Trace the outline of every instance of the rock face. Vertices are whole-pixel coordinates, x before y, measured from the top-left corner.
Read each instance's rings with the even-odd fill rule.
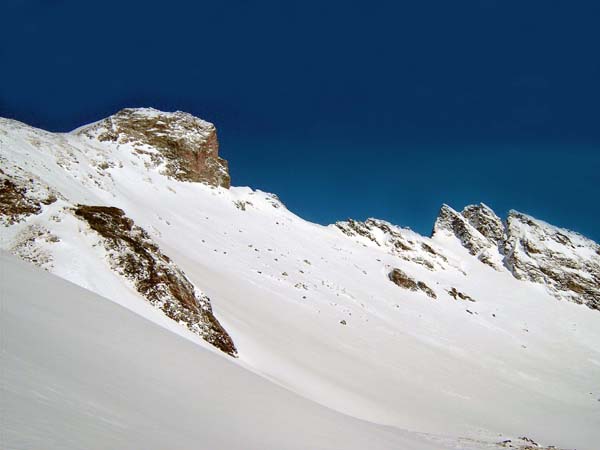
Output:
[[[501,219],[495,214],[493,210],[483,203],[476,205],[470,205],[464,208],[461,214],[479,233],[488,239],[489,242],[498,247],[503,242],[505,235],[505,228]]]
[[[436,246],[436,239],[457,239],[469,253],[483,263],[500,272],[507,271],[518,279],[544,284],[552,295],[557,298],[584,304],[591,308],[600,310],[600,245],[576,233],[558,228],[516,211],[511,211],[505,222],[487,205],[481,203],[476,205],[468,205],[460,213],[447,205],[442,206],[433,228],[432,239],[425,238],[405,228],[401,228],[379,219],[368,219],[363,222],[350,219],[335,224],[336,229],[365,246],[373,246],[384,250],[390,254],[424,267],[431,271],[455,269],[461,270],[460,266],[456,264]],[[388,274],[391,281],[407,289],[428,291],[418,286],[418,282],[395,268]],[[452,287],[447,290],[452,298],[471,299],[466,295],[462,296]]]
[[[410,261],[425,267],[430,271],[448,268],[448,261],[441,250],[435,249],[432,241],[408,229],[399,227],[382,220],[370,218],[363,222],[350,219],[335,224],[336,228],[349,237],[355,239],[364,245],[374,245],[386,250],[391,254],[397,256],[406,261]]]
[[[600,245],[576,233],[555,227],[516,211],[510,211],[507,221],[507,236],[504,247],[506,265],[516,278],[545,284],[557,298],[584,304],[593,309],[600,310]]]
[[[467,206],[460,214],[446,205],[442,206],[434,227],[433,235],[453,234],[469,252],[483,262],[498,270],[509,270],[516,278],[544,284],[555,297],[584,304],[593,309],[600,309],[600,245],[576,233],[558,228],[516,211],[511,211],[505,223],[485,204]]]
[[[184,324],[187,328],[227,354],[235,356],[237,352],[232,340],[213,314],[209,298],[194,287],[182,271],[165,255],[160,250],[147,233],[124,214],[123,210],[113,207],[78,205],[74,213],[87,223],[89,227],[101,236],[112,269],[133,283],[137,291],[154,306],[160,309],[169,317],[175,321]]]
[[[149,155],[155,166],[160,167],[166,175],[181,181],[201,182],[226,188],[231,187],[227,161],[219,157],[217,135],[215,125],[183,112],[163,112],[148,108],[138,108],[136,109],[125,109],[97,123],[78,129],[77,134],[104,142],[111,142],[131,145],[136,152]]]
[[[466,210],[474,213],[467,212],[467,216],[459,213],[447,205],[443,205],[440,210],[439,214],[434,226],[432,235],[447,233],[454,235],[469,252],[471,255],[475,256],[482,262],[497,270],[500,270],[500,265],[495,257],[496,247],[487,236],[481,233],[468,219],[469,216],[474,220],[472,221],[480,226],[485,222],[479,223],[479,215],[473,212],[477,207],[467,207]],[[486,227],[482,226],[483,232],[487,231]]]
[[[363,222],[350,219],[335,224],[336,228],[350,238],[365,246],[373,246],[384,250],[389,254],[424,267],[431,271],[456,269],[462,271],[461,266],[436,246],[436,239],[456,239],[473,256],[498,272],[507,271],[518,279],[544,284],[552,295],[559,299],[563,299],[586,305],[592,309],[600,309],[600,245],[576,233],[558,228],[516,211],[511,211],[505,223],[488,205],[481,203],[476,205],[468,205],[460,213],[447,205],[442,206],[434,225],[431,239],[425,238],[405,228],[401,228],[379,219],[368,219]],[[428,291],[419,287],[417,281],[397,269],[393,269],[389,274],[390,280],[406,289]],[[473,300],[468,296],[451,287],[446,290],[452,298]]]
[[[36,181],[18,179],[15,177],[8,177],[0,168],[0,223],[7,225],[11,225],[21,221],[26,217],[33,214],[37,214],[41,211],[42,205],[48,205],[56,201],[56,196],[47,189],[40,189],[36,186],[31,186]]]

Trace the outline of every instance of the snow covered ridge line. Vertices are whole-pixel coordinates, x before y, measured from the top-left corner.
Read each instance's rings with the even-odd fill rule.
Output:
[[[341,232],[366,246],[376,246],[404,260],[418,264],[431,271],[444,270],[461,270],[459,265],[453,264],[436,241],[448,238],[457,239],[470,255],[498,272],[508,271],[517,279],[543,284],[554,297],[587,305],[590,309],[600,310],[600,245],[574,232],[558,228],[516,211],[511,211],[505,221],[498,217],[491,208],[483,204],[466,206],[461,213],[446,205],[442,206],[434,226],[431,240],[408,230],[381,220],[371,219],[362,222],[351,220],[334,224]],[[400,286],[411,290],[413,286],[399,282],[398,272],[390,271],[389,278]]]
[[[441,438],[440,445],[384,445],[380,447],[425,450],[443,448],[460,437],[472,441],[450,447],[468,450],[518,447],[517,436],[528,436],[541,443],[583,450],[597,450],[600,364],[600,315],[570,301],[558,301],[546,291],[583,303],[583,295],[565,288],[592,282],[599,246],[583,237],[513,212],[505,222],[479,204],[459,213],[447,207],[447,221],[440,220],[431,238],[377,219],[326,227],[305,221],[285,208],[273,195],[243,187],[230,187],[185,179],[159,149],[135,139],[124,129],[116,140],[95,138],[95,124],[69,133],[50,133],[10,120],[0,119],[1,248],[66,280],[102,296],[97,305],[105,309],[118,304],[201,348],[228,365],[250,369],[305,397],[349,416]],[[207,369],[181,370],[188,361],[180,343],[168,348],[168,360],[148,356],[153,343],[142,327],[118,323],[117,313],[98,317],[99,343],[121,331],[145,343],[128,347],[137,355],[151,357],[150,365],[175,373],[155,385],[170,386],[182,373],[197,381]],[[189,330],[194,314],[204,319],[208,310],[218,320],[235,344],[239,359],[233,360]],[[39,297],[28,299],[48,312],[35,317],[50,326],[56,325],[49,312],[80,324],[87,304],[66,300],[41,289]],[[188,143],[176,120],[162,130],[152,123],[178,114],[136,109],[134,115],[150,122],[145,134],[175,133]],[[27,309],[16,327],[36,339],[27,322],[32,316]],[[209,320],[199,322],[199,333],[220,332]],[[177,405],[200,402],[186,394],[176,396]],[[224,400],[221,378],[214,389],[218,405]],[[68,325],[47,330],[50,334],[71,332]],[[197,414],[184,414],[195,428]],[[13,354],[28,354],[29,343]],[[30,272],[20,263],[15,267],[25,275]],[[114,372],[114,367],[101,361],[105,371]],[[138,377],[137,387],[149,387]],[[81,373],[98,373],[84,366]],[[18,356],[28,368],[36,366]],[[320,445],[301,445],[297,448],[316,448]],[[194,392],[183,383],[181,391]],[[529,281],[537,272],[542,279]],[[94,353],[86,347],[80,355]]]
[[[107,194],[116,198],[119,185],[116,175],[139,178],[140,183],[155,179],[154,174],[177,181],[206,183],[211,186],[229,188],[230,180],[226,161],[219,157],[217,136],[214,125],[183,112],[162,112],[151,108],[123,109],[107,118],[65,134],[48,133],[11,120],[0,119],[0,139],[3,149],[0,160],[6,174],[2,174],[2,220],[7,226],[24,214],[38,214],[42,207],[61,197],[71,203],[119,205],[107,199],[102,202],[90,202],[84,197],[100,188],[103,199]],[[462,271],[460,262],[451,262],[435,242],[437,236],[454,236],[470,254],[497,271],[508,271],[519,279],[544,284],[555,297],[584,304],[593,309],[600,309],[600,247],[595,243],[575,233],[557,228],[512,210],[504,223],[486,204],[468,206],[460,213],[446,205],[442,206],[434,227],[433,240],[424,238],[381,220],[337,222],[336,226],[346,235],[360,238],[364,245],[375,245],[404,260],[421,265],[430,271],[453,269]],[[65,190],[66,186],[43,181],[52,164],[79,185],[77,202]],[[22,146],[24,153],[14,160],[6,157],[14,145]],[[246,203],[239,199],[235,204],[240,209],[245,209]],[[29,165],[38,166],[32,173]]]

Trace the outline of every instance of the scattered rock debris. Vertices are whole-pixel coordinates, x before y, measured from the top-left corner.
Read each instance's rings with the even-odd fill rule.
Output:
[[[459,291],[454,287],[451,288],[451,289],[447,291],[451,297],[452,296],[455,300],[459,299],[472,302],[476,302],[476,300],[471,297],[470,296]]]

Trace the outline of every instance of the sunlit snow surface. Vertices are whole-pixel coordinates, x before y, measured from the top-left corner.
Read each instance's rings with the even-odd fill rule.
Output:
[[[22,224],[2,230],[2,247],[10,251],[33,224],[43,227],[59,238],[59,242],[37,242],[38,251],[48,253],[44,269],[108,298],[175,333],[177,337],[73,287],[68,288],[104,311],[90,318],[72,297],[60,294],[31,299],[9,324],[24,336],[8,334],[15,351],[9,354],[8,374],[23,382],[23,414],[29,414],[49,393],[34,394],[47,375],[69,391],[69,372],[78,380],[76,398],[58,391],[53,404],[64,394],[62,414],[75,414],[89,425],[91,443],[105,425],[132,434],[147,413],[155,420],[158,436],[174,439],[194,426],[217,435],[238,424],[241,442],[213,440],[215,447],[244,448],[242,435],[283,429],[268,442],[257,439],[255,448],[295,448],[280,441],[290,433],[310,439],[296,448],[376,448],[472,448],[492,448],[446,439],[464,437],[491,443],[526,435],[545,445],[584,450],[597,450],[600,428],[600,313],[581,305],[555,299],[540,285],[517,280],[507,271],[496,271],[470,255],[454,237],[441,235],[431,240],[402,229],[408,240],[427,243],[448,260],[434,270],[389,252],[385,245],[344,235],[339,229],[309,223],[289,212],[274,196],[246,188],[223,189],[168,179],[126,145],[103,144],[74,134],[54,135],[10,121],[1,121],[2,170],[21,169],[65,196]],[[209,346],[144,302],[134,289],[111,271],[94,234],[64,208],[77,203],[117,206],[134,219],[211,299],[216,316],[231,335],[240,354],[236,363],[209,350]],[[387,274],[395,266],[434,289],[438,300],[391,284]],[[19,266],[8,270],[11,278],[30,276],[41,284],[38,291],[10,291],[9,302],[44,292],[44,283],[59,284],[58,293],[67,286]],[[128,407],[125,413],[116,408],[105,417],[96,411],[85,420],[86,411],[104,394]],[[101,374],[119,374],[110,366],[126,363],[134,354],[136,364],[113,384],[97,387]],[[269,402],[285,405],[290,397],[299,402],[298,411],[264,416]],[[379,424],[368,425],[328,411],[274,387],[274,383],[342,414]],[[378,425],[447,437],[429,447],[432,437],[400,434]],[[330,418],[336,425],[311,426],[312,409]],[[453,287],[477,300],[473,302],[456,301],[447,293]],[[56,420],[50,413],[37,437],[51,432]],[[262,428],[242,421],[244,414],[254,414]],[[86,334],[87,321],[102,332]],[[44,304],[49,308],[52,319],[44,320]],[[371,446],[360,440],[378,435]],[[189,393],[203,391],[196,402]],[[401,443],[404,439],[416,439],[415,444]],[[36,365],[52,365],[46,372]],[[48,342],[38,350],[29,347]],[[325,440],[333,436],[347,441]]]
[[[283,389],[213,352],[179,337],[95,294],[20,262],[2,252],[0,259],[2,270],[2,379],[1,406],[2,416],[0,444],[3,449],[208,449],[353,449],[378,448],[451,449],[450,444],[433,445],[427,437],[358,420],[335,412]]]

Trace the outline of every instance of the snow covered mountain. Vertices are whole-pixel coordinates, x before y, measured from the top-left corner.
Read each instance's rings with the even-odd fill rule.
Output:
[[[304,221],[286,209],[275,195],[231,185],[226,161],[219,156],[215,126],[183,112],[166,113],[150,109],[126,109],[108,118],[68,133],[49,133],[12,120],[0,119],[0,248],[16,256],[122,306],[160,326],[170,337],[160,344],[176,353],[190,341],[220,367],[215,373],[237,373],[223,390],[240,391],[244,378],[257,376],[270,392],[284,387],[315,407],[336,410],[336,430],[349,431],[358,422],[375,448],[438,449],[539,448],[530,441],[567,448],[594,450],[600,439],[600,246],[582,236],[514,211],[503,221],[486,205],[470,205],[460,212],[443,205],[430,238],[377,219],[339,222],[326,227]],[[79,334],[86,331],[74,322],[87,319],[110,334],[111,326],[92,314],[84,318],[72,299],[62,299],[63,284],[37,271],[26,271],[46,292],[54,315],[64,314]],[[21,330],[29,328],[27,309],[43,310],[37,297],[13,287],[7,294]],[[292,448],[350,448],[323,428],[321,433]],[[114,307],[109,319],[147,330],[140,320]],[[2,264],[6,285],[26,269],[5,258]],[[11,423],[14,448],[29,447],[21,422]],[[272,400],[290,420],[307,420],[305,413],[285,409],[285,400]],[[207,439],[200,447],[239,447],[239,443]],[[251,448],[281,448],[281,442],[271,445],[253,439]],[[24,395],[14,408],[30,408],[31,396]],[[200,365],[188,361],[182,370],[202,371]],[[24,390],[16,374],[9,387]],[[208,353],[205,341],[222,353]],[[164,374],[166,383],[173,381],[173,374]],[[44,327],[49,339],[56,330]]]
[[[460,214],[444,204],[434,227],[434,233],[453,233],[469,251],[481,261],[498,270],[507,269],[517,278],[543,284],[558,299],[564,299],[587,305],[591,309],[600,310],[600,245],[576,233],[556,227],[516,211],[510,211],[505,223],[485,204],[467,206]]]

